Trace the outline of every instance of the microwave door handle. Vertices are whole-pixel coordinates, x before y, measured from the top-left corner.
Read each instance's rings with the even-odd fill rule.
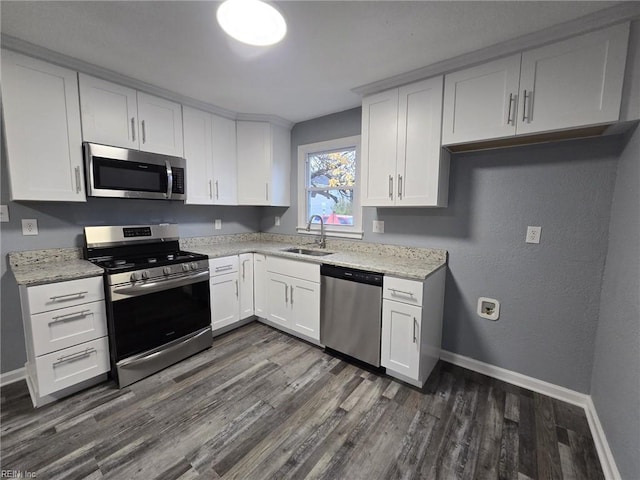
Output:
[[[173,177],[171,165],[169,161],[165,160],[167,179],[167,190],[166,194],[167,198],[171,198],[172,197]]]

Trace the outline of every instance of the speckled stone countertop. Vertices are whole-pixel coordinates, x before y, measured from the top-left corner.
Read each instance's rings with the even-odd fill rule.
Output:
[[[328,264],[377,272],[410,279],[423,280],[447,264],[447,250],[408,247],[328,239],[326,250],[332,254],[320,257],[282,251],[291,247],[302,247],[317,250],[317,246],[313,244],[313,238],[307,236],[281,235],[260,233],[234,236],[230,235],[224,242],[224,236],[191,238],[181,240],[181,247],[186,250],[207,255],[211,258],[215,258],[251,252],[277,256],[321,264]]]
[[[331,239],[327,239],[326,251],[333,253],[320,257],[282,251],[291,247],[318,248],[313,243],[313,237],[306,236],[257,233],[206,237],[195,237],[180,239],[180,245],[182,249],[207,255],[211,258],[216,258],[243,253],[259,253],[321,264],[328,264],[365,270],[411,279],[422,280],[447,264],[447,250],[408,247]],[[103,275],[103,270],[82,258],[82,248],[65,248],[35,251],[9,252],[9,264],[18,284],[29,286]]]
[[[11,270],[16,280],[19,285],[31,286],[103,275],[103,269],[87,261],[82,258],[82,249],[76,248],[63,248],[55,249],[32,251],[12,252],[8,254]]]

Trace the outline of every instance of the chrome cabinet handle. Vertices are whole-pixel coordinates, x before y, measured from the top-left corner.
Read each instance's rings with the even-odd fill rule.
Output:
[[[239,289],[238,280],[235,280],[235,292],[237,298],[239,295]]]
[[[402,199],[402,187],[403,179],[402,175],[398,175],[398,198],[401,199]]]
[[[528,115],[527,112],[527,106],[531,107],[529,106],[532,96],[532,92],[527,92],[527,90],[524,90],[523,95],[523,113],[522,122],[526,121],[530,124],[530,111]]]
[[[216,272],[220,272],[230,270],[234,267],[231,265],[226,265],[224,266],[216,267],[215,270]]]
[[[267,202],[269,199],[269,186],[268,181],[266,184],[265,182],[266,199]]]
[[[290,300],[292,306],[293,304],[293,292],[294,290],[293,285],[290,285]]]
[[[285,286],[285,290],[284,288],[285,298],[285,303],[289,303],[288,296],[288,289],[286,283]]]
[[[96,352],[96,348],[91,347],[89,348],[88,348],[83,351],[68,355],[66,355],[59,357],[58,358],[54,365],[57,364],[78,359],[86,356],[91,354],[92,353]]]
[[[78,292],[62,295],[58,295],[49,297],[51,301],[56,301],[60,299],[69,298],[67,297],[83,296],[89,293],[87,292],[89,291],[80,291],[82,292]]]
[[[509,98],[508,116],[507,123],[510,124],[514,125],[515,123],[515,114],[513,120],[512,117],[512,105],[514,105],[515,104],[517,100],[517,96],[513,95],[513,93],[510,93]]]
[[[404,291],[396,289],[390,288],[388,289],[395,295],[399,294],[398,293],[406,295],[413,297],[414,295],[412,292]]]
[[[393,176],[391,175],[389,175],[389,198],[392,199],[393,199]]]
[[[75,169],[76,190],[76,193],[80,193],[81,189],[80,166],[76,166]]]
[[[69,318],[81,316],[87,316],[90,312],[91,314],[91,310],[83,310],[81,311],[62,315],[52,316],[52,321],[48,323],[51,324],[56,323],[66,319]]]
[[[219,199],[219,189],[218,180],[216,180],[215,183],[216,199]]]
[[[209,180],[209,196],[211,200],[213,198],[212,191],[212,182],[213,181]]]
[[[142,130],[142,139],[143,143],[146,143],[146,133],[145,120],[142,120],[141,124]]]
[[[132,141],[134,141],[136,140],[135,127],[135,117],[131,117],[131,125],[132,137]]]
[[[413,317],[413,343],[416,343],[417,339],[416,332],[416,324],[417,322],[415,317]]]

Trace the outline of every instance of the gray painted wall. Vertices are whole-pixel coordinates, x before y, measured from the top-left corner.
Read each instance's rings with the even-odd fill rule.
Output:
[[[10,222],[0,224],[1,247],[0,286],[1,319],[0,326],[0,371],[4,373],[23,367],[26,359],[18,289],[12,274],[7,269],[7,254],[12,251],[35,250],[52,248],[81,247],[83,243],[83,227],[89,225],[176,223],[180,226],[180,236],[185,237],[254,232],[259,230],[261,214],[257,207],[229,207],[186,205],[180,202],[92,198],[85,203],[51,202],[11,202],[3,140],[1,173],[2,177],[0,199],[2,203],[9,206]],[[21,236],[21,219],[38,219],[39,236]],[[214,219],[222,219],[222,230],[214,230]]]
[[[613,199],[609,235],[609,246],[604,273],[594,360],[591,395],[622,478],[627,479],[640,478],[640,376],[640,129],[637,129],[620,157]]]
[[[447,350],[585,393],[589,393],[602,276],[607,248],[607,236],[617,160],[621,150],[622,136],[454,155],[451,162],[449,207],[442,209],[364,209],[364,241],[448,249],[449,253],[449,270],[446,287],[443,346]],[[295,185],[297,177],[297,145],[360,134],[360,109],[356,109],[294,125],[292,132],[292,206],[289,210],[267,209],[262,220],[262,230],[294,234],[297,220]],[[478,296],[496,297],[501,303],[501,318],[496,322],[482,319],[475,314]],[[542,225],[542,242],[538,245],[524,244],[527,225]],[[385,234],[373,234],[371,223],[375,218],[385,222]],[[281,227],[273,226],[275,214],[282,215]]]

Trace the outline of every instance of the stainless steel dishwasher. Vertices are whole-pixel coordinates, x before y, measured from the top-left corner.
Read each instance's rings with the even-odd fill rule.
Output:
[[[321,299],[320,342],[330,349],[340,352],[377,367],[380,365],[382,288],[383,274],[322,264],[321,269]]]

